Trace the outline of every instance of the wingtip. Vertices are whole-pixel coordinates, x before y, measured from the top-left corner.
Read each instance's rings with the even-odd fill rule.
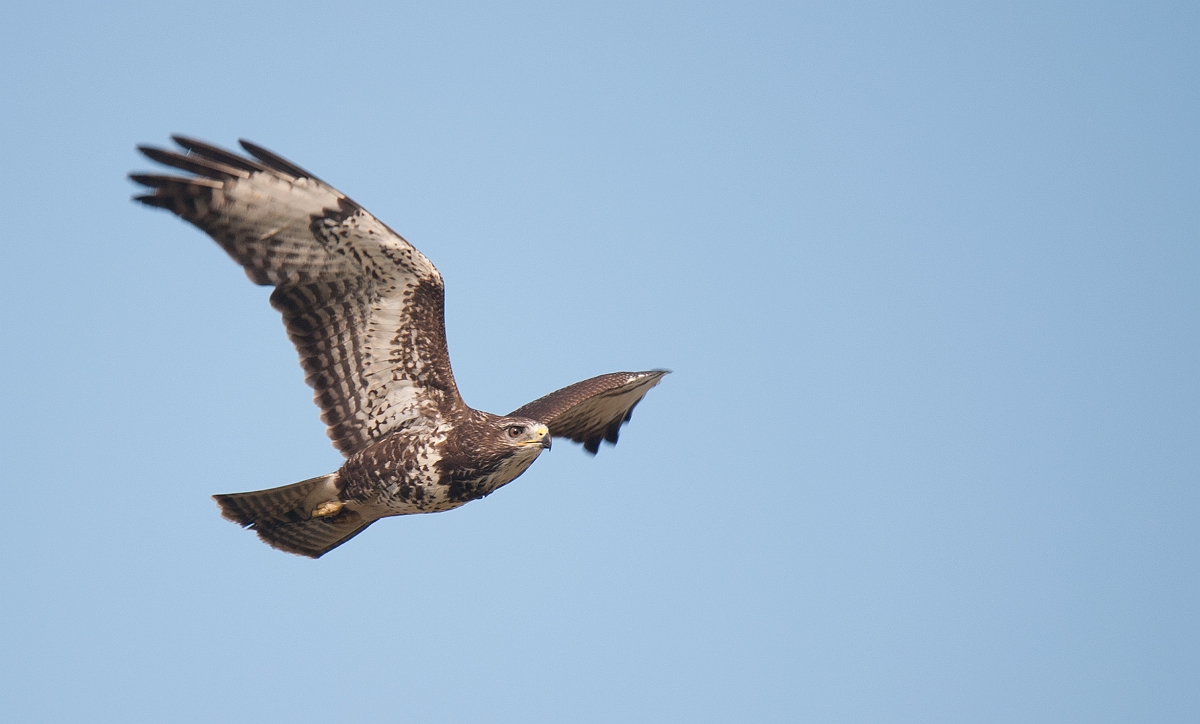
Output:
[[[148,206],[172,210],[171,201],[169,198],[150,194],[145,194],[141,195],[135,195],[131,197],[131,201],[138,202]]]
[[[653,385],[657,385],[658,381],[667,375],[672,373],[674,370],[664,369],[654,369],[646,371],[632,374],[634,375],[630,380],[631,382],[637,380],[644,380],[649,377],[653,384]]]
[[[626,373],[628,374],[635,375],[633,379],[637,379],[647,377],[660,378],[672,373],[674,371],[669,369],[658,368],[639,372]]]
[[[202,148],[209,147],[212,145],[184,134],[170,134],[171,140],[181,148],[190,153],[194,153],[195,148]]]
[[[320,181],[314,175],[284,158],[244,138],[240,138],[238,142],[243,149],[260,162],[275,170],[292,176],[298,179],[305,178]]]

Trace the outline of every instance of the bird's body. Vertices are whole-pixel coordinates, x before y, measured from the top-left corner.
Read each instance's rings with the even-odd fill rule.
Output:
[[[172,211],[207,232],[240,264],[254,283],[275,286],[270,303],[281,312],[334,445],[348,458],[337,472],[286,486],[253,492],[215,496],[226,518],[255,529],[270,546],[317,558],[383,517],[450,510],[495,491],[523,473],[555,436],[576,440],[594,455],[602,438],[612,444],[640,398],[667,373],[663,370],[602,375],[554,392],[503,417],[472,409],[461,398],[453,378],[444,331],[442,278],[434,266],[411,244],[339,192],[297,166],[257,146],[242,142],[252,159],[187,138],[174,137],[189,155],[143,147],[146,157],[196,175],[188,177],[135,174],[130,178],[156,190],[136,200]]]
[[[547,444],[543,443],[525,445],[512,454],[488,454],[480,449],[460,450],[460,440],[478,440],[493,427],[492,416],[472,409],[455,429],[443,422],[396,431],[350,457],[338,472],[345,481],[340,497],[351,507],[367,507],[387,515],[399,515],[448,511],[489,494],[517,477],[530,466]],[[473,434],[462,428],[475,425],[480,432]],[[497,453],[507,452],[506,448],[499,447]]]

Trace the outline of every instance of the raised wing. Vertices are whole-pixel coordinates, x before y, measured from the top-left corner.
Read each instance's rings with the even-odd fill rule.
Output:
[[[509,416],[530,418],[547,425],[553,436],[568,438],[581,443],[590,454],[597,454],[601,439],[613,444],[617,444],[620,427],[630,420],[634,408],[650,389],[658,383],[669,370],[653,370],[644,372],[620,372],[598,376],[555,391],[512,412]]]
[[[461,403],[451,370],[444,333],[444,286],[439,272],[417,249],[347,197],[299,167],[247,141],[240,142],[253,159],[188,138],[172,137],[188,154],[140,146],[139,150],[152,160],[195,175],[186,177],[131,173],[131,180],[155,190],[134,200],[171,211],[208,233],[244,270],[255,284],[276,286],[269,301],[281,313],[335,447],[348,456],[427,411],[428,406],[440,407]]]

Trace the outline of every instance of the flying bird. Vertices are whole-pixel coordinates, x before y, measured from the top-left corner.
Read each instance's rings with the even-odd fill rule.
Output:
[[[614,444],[639,401],[668,371],[620,372],[598,376],[558,390],[502,416],[473,409],[462,400],[452,374],[444,328],[444,285],[440,273],[418,249],[346,196],[297,165],[242,139],[246,156],[185,137],[172,136],[184,153],[139,145],[146,158],[190,175],[130,174],[131,180],[152,190],[134,200],[172,212],[210,235],[243,269],[254,284],[274,286],[269,303],[280,312],[334,446],[347,458],[338,471],[278,488],[214,496],[225,518],[254,530],[264,542],[283,551],[316,558],[341,545],[383,517],[450,510],[491,493],[523,473],[555,437],[573,440],[594,456],[602,440]]]

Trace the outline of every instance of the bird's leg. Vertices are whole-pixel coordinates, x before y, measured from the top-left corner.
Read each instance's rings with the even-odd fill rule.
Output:
[[[323,476],[316,487],[310,491],[300,505],[303,510],[309,511],[310,518],[325,518],[336,516],[343,508],[343,503],[340,499],[340,487],[338,483],[338,476],[336,473],[327,476]]]
[[[311,513],[311,518],[321,518],[336,516],[344,507],[342,501],[335,499],[320,503]]]

